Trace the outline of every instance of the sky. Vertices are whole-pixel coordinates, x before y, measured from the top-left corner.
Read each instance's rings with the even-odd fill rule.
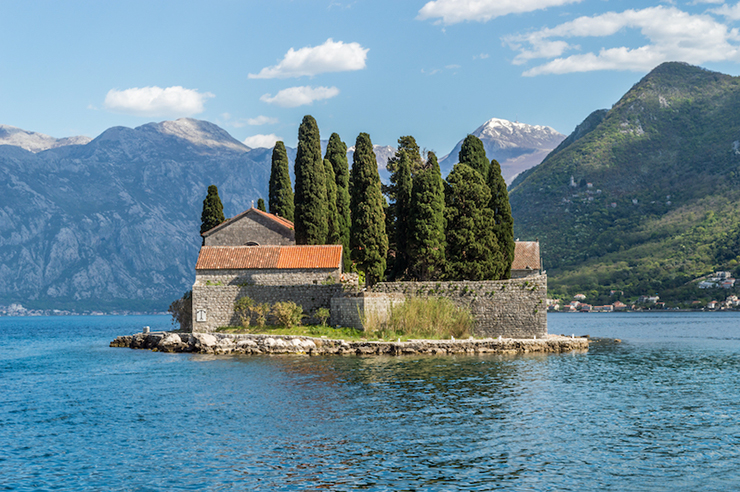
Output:
[[[190,117],[214,122],[251,147],[271,147],[278,138],[294,148],[303,115],[315,116],[324,140],[334,131],[351,147],[360,131],[369,133],[374,144],[394,145],[400,136],[413,135],[421,147],[445,156],[457,142],[492,117],[551,127],[567,135],[594,110],[608,108],[654,67],[665,61],[680,61],[736,76],[740,74],[740,3],[717,0],[669,1],[589,0],[275,0],[146,1],[0,0],[0,123],[57,137],[80,135],[95,137],[112,126],[136,127],[149,122]]]

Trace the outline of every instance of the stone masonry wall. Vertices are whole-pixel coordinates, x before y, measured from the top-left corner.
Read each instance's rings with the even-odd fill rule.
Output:
[[[294,230],[287,230],[281,227],[271,220],[258,215],[257,213],[251,213],[237,220],[220,230],[213,233],[205,238],[205,246],[234,246],[247,245],[247,243],[255,243],[258,245],[295,245],[295,241]]]
[[[290,285],[282,286],[260,285],[205,285],[197,283],[193,286],[193,332],[212,332],[223,326],[239,326],[240,322],[234,311],[234,304],[237,299],[247,296],[260,303],[267,303],[271,305],[277,302],[292,301],[302,306],[304,313],[309,315],[317,309],[322,307],[329,308],[333,297],[341,296],[344,288],[341,284],[321,285]]]
[[[379,321],[383,322],[387,320],[390,313],[390,309],[393,304],[403,302],[405,298],[401,295],[387,294],[377,294],[354,297],[331,298],[331,317],[330,324],[333,326],[350,327],[360,330],[364,330],[363,321],[364,315],[375,316]]]
[[[340,282],[341,276],[341,269],[255,269],[249,270],[241,269],[225,270],[196,270],[196,285],[309,285]]]
[[[479,338],[486,337],[526,338],[541,337],[547,334],[546,300],[547,284],[547,275],[535,275],[524,278],[498,281],[426,282],[409,282],[379,283],[372,287],[374,293],[402,294],[407,297],[413,296],[426,297],[431,296],[448,298],[457,305],[469,308],[475,318],[474,335]]]

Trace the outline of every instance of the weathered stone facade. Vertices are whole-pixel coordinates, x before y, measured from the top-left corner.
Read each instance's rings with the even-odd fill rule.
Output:
[[[248,245],[252,246],[267,245],[295,245],[295,232],[290,223],[282,219],[276,219],[267,214],[252,208],[246,211],[203,234],[204,246],[239,246]]]
[[[377,283],[373,288],[373,292],[397,295],[425,297],[446,297],[457,305],[470,309],[475,321],[473,332],[476,337],[497,337],[526,338],[541,337],[547,334],[546,300],[547,286],[547,275],[536,275],[525,278],[497,281],[418,282]],[[355,324],[361,315],[352,315],[348,301],[343,301],[342,310],[336,314],[332,313],[332,323],[360,328]],[[355,301],[355,305],[361,309],[371,309],[375,306],[364,301]],[[386,310],[389,300],[384,307],[380,300],[370,301]],[[348,313],[346,318],[338,319],[344,313]]]
[[[193,287],[193,332],[214,332],[218,327],[233,326],[239,326],[240,322],[234,311],[234,304],[239,298],[247,296],[259,303],[267,303],[271,305],[277,302],[291,301],[302,306],[304,313],[310,316],[315,310],[322,307],[330,308],[332,297],[342,296],[343,288],[342,284],[318,285],[254,285],[214,284],[208,285],[196,283]],[[311,322],[311,318],[304,320]]]

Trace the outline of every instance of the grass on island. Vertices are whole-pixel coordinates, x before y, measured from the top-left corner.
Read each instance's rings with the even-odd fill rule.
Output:
[[[258,334],[281,335],[302,336],[318,338],[323,336],[333,339],[340,339],[350,341],[356,341],[373,339],[371,335],[363,331],[350,328],[333,328],[329,326],[315,325],[302,325],[291,327],[287,327],[283,325],[266,325],[262,327],[252,326],[246,328],[242,327],[221,327],[216,330],[220,333],[249,334]]]
[[[404,302],[393,305],[386,320],[381,319],[376,312],[363,317],[364,331],[351,328],[334,328],[324,325],[300,325],[289,327],[285,325],[272,325],[237,327],[221,327],[217,331],[223,333],[238,333],[284,335],[316,337],[323,337],[353,341],[390,341],[416,339],[462,339],[470,336],[473,322],[473,318],[469,310],[455,306],[450,300],[443,298],[410,298]]]

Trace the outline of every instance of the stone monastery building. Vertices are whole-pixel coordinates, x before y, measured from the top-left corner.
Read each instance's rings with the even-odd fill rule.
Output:
[[[332,308],[331,324],[361,328],[359,312],[373,304],[387,306],[408,294],[409,285],[414,285],[414,295],[433,291],[422,282],[377,284],[373,293],[360,292],[357,285],[345,281],[342,270],[343,254],[342,245],[299,246],[295,244],[295,231],[292,223],[281,217],[252,208],[203,233],[203,242],[195,268],[196,276],[192,291],[193,332],[211,332],[222,326],[237,326],[239,322],[234,312],[234,303],[245,295],[260,303],[292,301],[302,306],[305,314],[310,315],[318,308]],[[546,309],[543,303],[546,296],[546,277],[540,274],[539,242],[517,242],[511,280],[480,282],[428,282],[437,296],[441,295],[469,308],[477,320],[476,335],[496,336],[514,330],[519,337],[546,334]],[[445,294],[440,294],[442,283],[446,286]]]

